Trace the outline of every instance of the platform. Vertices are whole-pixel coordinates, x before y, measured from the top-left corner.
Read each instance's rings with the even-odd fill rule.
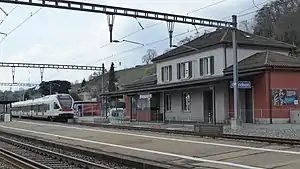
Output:
[[[293,168],[298,169],[300,164],[300,147],[293,147],[278,145],[271,145],[264,143],[260,143],[215,139],[208,139],[190,136],[180,136],[147,132],[130,131],[98,128],[94,127],[92,128],[85,126],[77,126],[65,124],[60,124],[42,121],[12,121],[14,122],[0,124],[0,130],[7,131],[33,137],[37,137],[62,143],[98,150],[132,156],[180,165],[188,166],[192,168],[205,167],[213,167],[225,169],[241,168],[250,169],[274,168],[281,169]]]

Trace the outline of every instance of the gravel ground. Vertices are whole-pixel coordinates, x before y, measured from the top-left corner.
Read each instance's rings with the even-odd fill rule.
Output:
[[[245,124],[240,128],[236,130],[231,129],[230,125],[226,126],[224,126],[224,134],[233,134],[242,135],[255,136],[270,137],[283,138],[296,139],[300,139],[300,125],[290,124],[279,124],[261,125],[249,124]],[[114,124],[117,125],[123,125],[141,127],[162,128],[173,130],[193,131],[193,125],[185,124],[165,124],[165,125],[161,123],[154,124],[156,123],[149,123],[136,122],[132,123],[126,123]]]
[[[272,137],[281,138],[296,139],[300,139],[300,130],[298,129],[279,129],[261,128],[241,128],[237,130],[233,130],[229,128],[231,127],[224,127],[224,133],[227,134],[231,134],[246,135],[253,136]]]
[[[4,161],[0,159],[0,169],[18,169],[9,163],[5,162]]]
[[[65,151],[64,150],[53,147],[47,146],[40,144],[36,143],[23,139],[21,139],[13,137],[8,137],[8,138],[28,144],[42,148],[52,151],[56,152],[70,156],[84,160],[99,164],[102,164],[110,167],[116,169],[136,169],[134,168],[125,166],[115,163],[94,158],[94,157],[87,156],[82,154]]]

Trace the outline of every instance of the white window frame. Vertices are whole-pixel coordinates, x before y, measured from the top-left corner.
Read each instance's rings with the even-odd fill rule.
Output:
[[[163,66],[162,69],[163,73],[161,73],[161,76],[163,76],[163,82],[167,82],[171,81],[171,77],[169,76],[172,76],[172,72],[169,71],[171,71],[170,68],[171,65],[167,65],[169,66]]]
[[[205,57],[204,59],[203,57],[203,76],[211,75],[210,74],[210,58],[209,57]]]
[[[209,57],[204,57],[199,59],[199,76],[209,76],[213,75],[211,71],[211,57],[214,57],[212,56],[207,56]],[[200,60],[203,59],[202,66]],[[200,69],[203,68],[203,70]],[[201,73],[202,70],[202,75]],[[215,69],[215,66],[214,67]]]
[[[182,102],[182,110],[185,112],[191,112],[191,93],[189,92],[183,92],[182,95],[182,100],[181,98]]]
[[[178,74],[178,70],[180,73],[180,79],[178,80],[191,78],[193,77],[194,73],[193,68],[194,67],[194,63],[193,61],[188,61],[186,62],[178,63],[180,64],[179,69],[179,70],[177,68],[177,72]],[[190,70],[189,69],[189,62],[191,62],[192,66],[192,69]],[[190,78],[189,75],[190,71],[191,71],[191,75],[192,75]]]

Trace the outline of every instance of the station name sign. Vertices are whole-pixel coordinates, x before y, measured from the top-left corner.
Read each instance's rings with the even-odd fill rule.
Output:
[[[243,89],[251,89],[251,81],[239,81],[238,84],[238,88]],[[234,88],[233,83],[233,81],[230,81],[230,88]]]

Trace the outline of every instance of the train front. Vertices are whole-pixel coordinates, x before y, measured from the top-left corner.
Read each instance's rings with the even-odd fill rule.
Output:
[[[72,109],[74,101],[72,97],[68,94],[58,94],[57,97],[58,101],[60,105],[60,112],[57,118],[62,119],[73,119],[74,115],[73,109]]]

